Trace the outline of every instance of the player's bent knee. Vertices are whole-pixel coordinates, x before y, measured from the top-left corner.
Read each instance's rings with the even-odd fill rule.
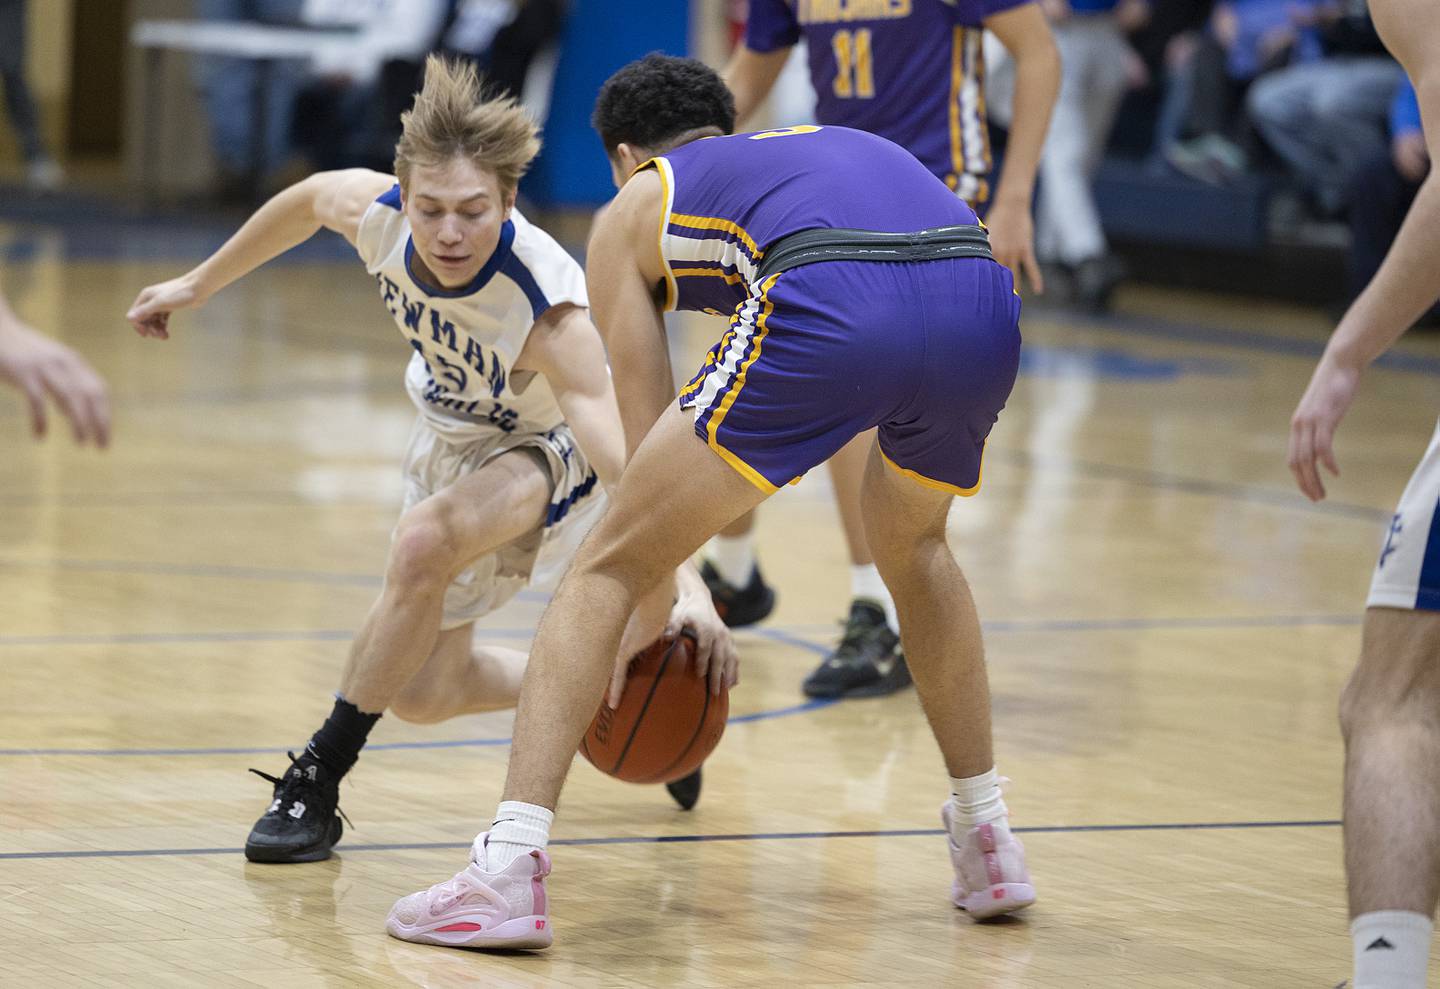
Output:
[[[597,526],[578,552],[571,566],[571,574],[603,577],[617,582],[635,597],[642,595],[678,566],[678,562],[673,566],[650,551],[644,542],[611,521],[607,515]]]
[[[1371,726],[1425,723],[1440,729],[1440,614],[1427,611],[1372,607],[1367,613],[1360,659],[1342,692],[1339,711],[1342,730],[1346,738]]]
[[[457,543],[444,520],[438,514],[421,506],[402,517],[392,542],[386,577],[387,582],[408,586],[448,583],[457,564]]]

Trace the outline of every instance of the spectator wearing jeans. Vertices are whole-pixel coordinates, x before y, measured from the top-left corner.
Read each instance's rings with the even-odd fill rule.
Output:
[[[1245,118],[1239,113],[1243,98],[1259,77],[1287,65],[1319,59],[1323,53],[1315,26],[1318,7],[1312,0],[1223,0],[1214,6],[1208,29],[1178,55],[1156,135],[1156,156],[1181,173],[1202,181],[1222,183],[1238,178],[1248,168],[1249,160],[1245,147],[1249,140]]]
[[[1357,170],[1385,140],[1387,107],[1403,74],[1395,60],[1384,53],[1363,9],[1345,17],[1332,8],[1318,11],[1329,42],[1326,56],[1275,72],[1258,81],[1247,96],[1248,111],[1254,126],[1312,197],[1321,214],[1328,216],[1340,214]],[[1373,39],[1373,54],[1365,51],[1365,38]]]
[[[1352,300],[1371,280],[1380,266],[1430,168],[1416,92],[1412,84],[1402,75],[1390,106],[1388,146],[1376,150],[1353,175],[1349,198],[1349,218],[1351,245],[1347,266],[1349,296]]]
[[[1069,272],[1076,301],[1087,308],[1103,311],[1119,275],[1119,263],[1111,257],[1093,196],[1092,181],[1101,161],[1116,114],[1138,60],[1125,39],[1124,31],[1146,18],[1145,0],[1042,0],[1062,63],[1061,85],[1040,163],[1035,240],[1037,257]]]
[[[26,45],[26,0],[0,0],[0,86],[3,90],[8,113],[19,138],[27,167],[27,178],[32,187],[48,191],[58,186],[63,177],[60,169],[46,151],[40,133],[38,118],[24,73],[24,61]]]
[[[260,69],[251,59],[223,56],[208,56],[195,60],[195,77],[205,103],[210,129],[211,145],[219,173],[218,186],[222,200],[246,200],[253,194],[248,179],[256,122],[254,110]],[[305,62],[291,59],[275,65],[265,94],[265,132],[261,136],[261,171],[267,175],[283,164],[290,152],[289,136],[294,102],[305,73]],[[196,13],[200,20],[222,22],[246,22],[278,26],[297,26],[304,22],[305,0],[196,0]]]

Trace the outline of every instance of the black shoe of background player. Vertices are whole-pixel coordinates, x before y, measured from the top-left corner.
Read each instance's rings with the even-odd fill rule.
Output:
[[[910,685],[912,681],[904,657],[899,648],[899,637],[888,627],[883,606],[866,599],[853,600],[840,644],[803,683],[802,688],[807,696],[818,699],[833,699],[882,696],[894,693]]]
[[[676,802],[682,810],[689,811],[697,804],[700,796],[702,784],[702,770],[697,768],[692,774],[677,781],[665,784],[667,791]]]
[[[1127,267],[1121,259],[1113,255],[1103,255],[1085,260],[1074,266],[1072,273],[1073,297],[1075,304],[1093,315],[1102,315],[1109,311],[1114,291],[1127,274]]]
[[[702,563],[701,575],[710,591],[717,613],[727,627],[744,627],[759,622],[771,614],[776,602],[775,592],[764,580],[757,566],[753,567],[749,582],[743,589],[727,582],[708,560]]]
[[[245,855],[249,861],[261,863],[294,863],[320,861],[330,858],[332,848],[340,839],[343,829],[338,803],[338,783],[325,768],[312,760],[298,760],[290,753],[292,765],[280,779],[254,769],[249,770],[275,785],[270,808],[256,823],[246,842]]]

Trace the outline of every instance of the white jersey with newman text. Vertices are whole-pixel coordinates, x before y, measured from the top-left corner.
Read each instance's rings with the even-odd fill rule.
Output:
[[[504,223],[495,252],[471,283],[455,289],[437,289],[423,284],[413,276],[414,250],[409,221],[401,210],[398,184],[370,205],[360,223],[355,244],[399,330],[415,351],[406,372],[407,391],[429,425],[450,441],[462,441],[493,432],[543,434],[560,425],[563,418],[548,384],[541,376],[513,369],[535,321],[551,306],[567,303],[587,307],[583,269],[551,237],[514,210]]]

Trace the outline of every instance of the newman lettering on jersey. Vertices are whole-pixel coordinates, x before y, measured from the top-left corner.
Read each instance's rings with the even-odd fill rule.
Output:
[[[462,393],[468,389],[470,370],[486,379],[492,396],[498,398],[505,389],[507,379],[504,367],[496,353],[488,351],[472,337],[466,336],[462,351],[454,324],[422,300],[411,301],[401,286],[383,273],[376,273],[376,278],[386,307],[401,326],[411,345],[429,365],[433,378],[444,383],[448,390]],[[443,354],[436,352],[439,347],[459,356],[459,363],[448,360]],[[428,351],[425,342],[434,345]]]
[[[798,0],[796,7],[796,17],[800,24],[821,24],[905,18],[912,13],[912,0]]]

